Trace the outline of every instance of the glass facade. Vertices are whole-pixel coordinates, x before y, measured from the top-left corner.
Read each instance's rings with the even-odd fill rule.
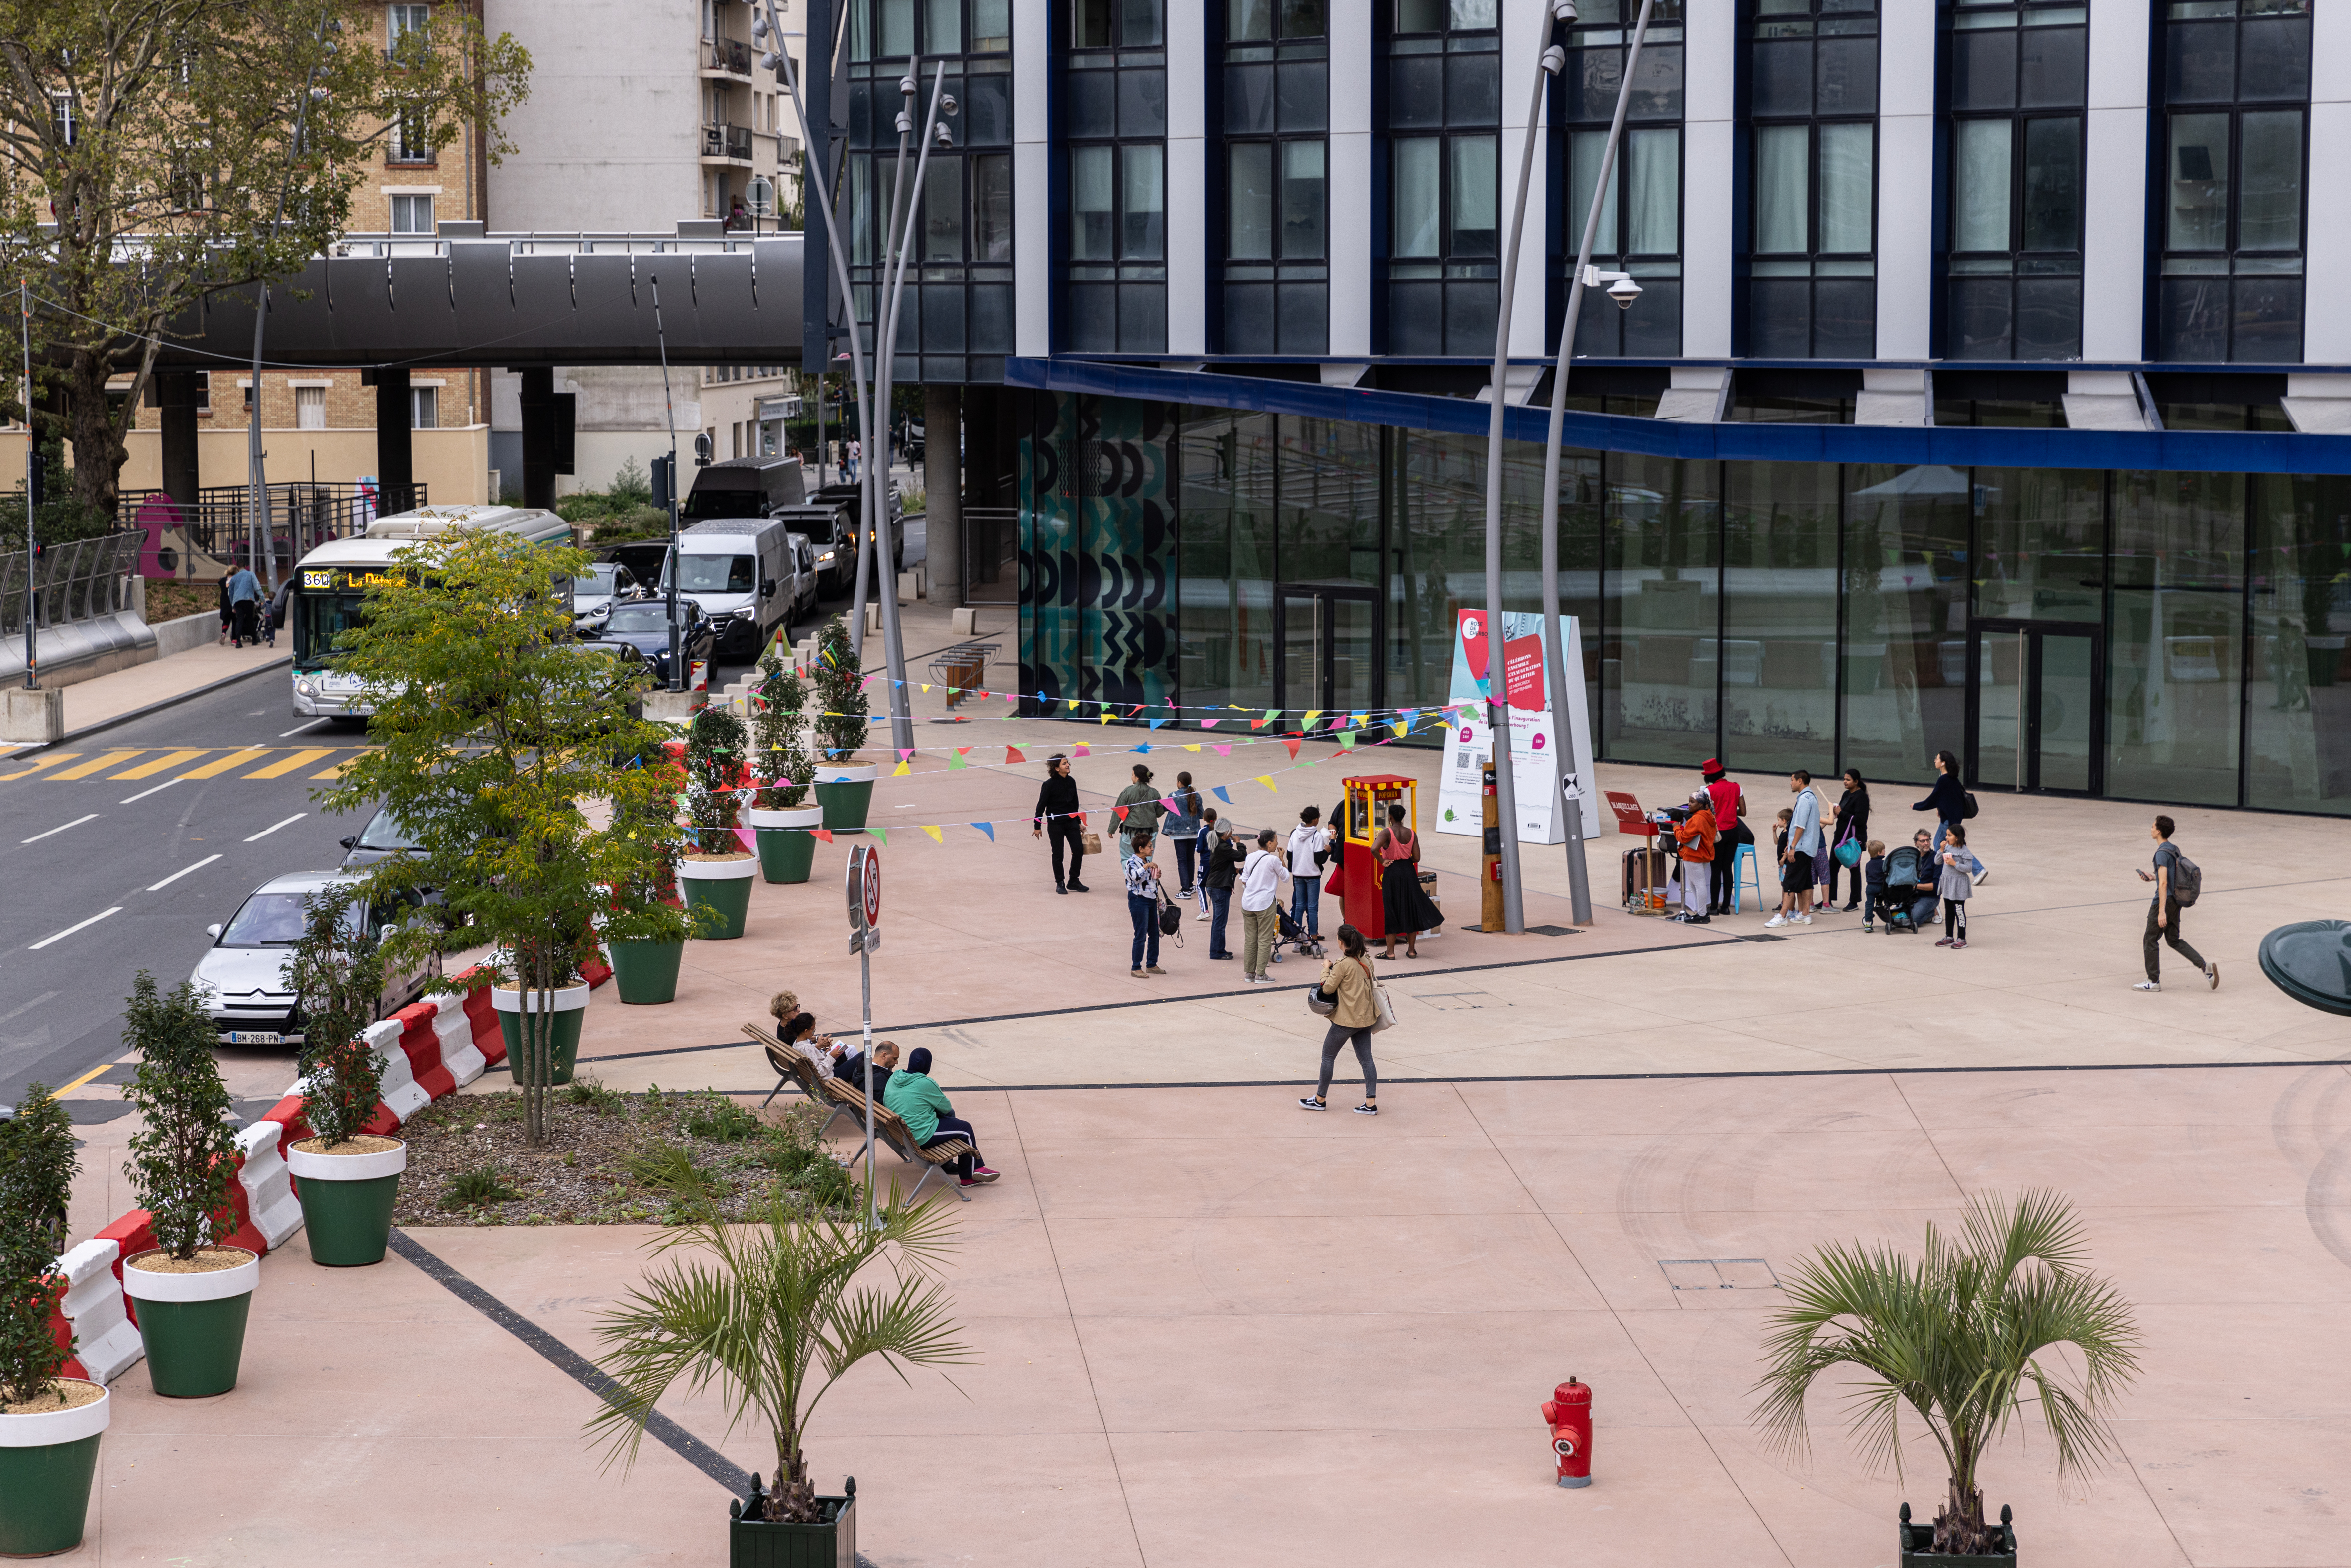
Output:
[[[1595,357],[1678,357],[1681,352],[1681,217],[1684,48],[1679,0],[1662,0],[1655,6],[1627,105],[1627,126],[1594,237],[1593,259],[1601,268],[1632,272],[1643,287],[1637,310],[1584,308],[1579,317],[1574,354]],[[1554,308],[1562,310],[1623,82],[1631,22],[1638,14],[1639,0],[1587,0],[1567,35],[1568,64],[1553,85],[1552,121],[1567,128],[1568,200],[1557,212],[1548,251],[1553,259]]]
[[[1561,601],[1579,620],[1595,746],[1607,759],[1687,767],[1715,755],[1740,772],[1859,768],[1867,779],[1925,788],[1937,750],[1958,752],[1974,786],[2351,815],[2351,477],[1686,460],[1571,449],[1562,462]],[[1447,699],[1455,612],[1483,602],[1484,438],[1282,414],[1023,392],[1021,659],[1024,690],[1142,706],[1144,716],[1194,724],[1208,707],[1282,711],[1294,727],[1308,708],[1436,706]],[[1541,446],[1513,441],[1505,455],[1505,610],[1539,609]]]
[[[1329,277],[1327,203],[1328,49],[1324,0],[1226,0],[1222,86],[1225,214],[1219,341],[1227,354],[1321,355],[1329,341]]]

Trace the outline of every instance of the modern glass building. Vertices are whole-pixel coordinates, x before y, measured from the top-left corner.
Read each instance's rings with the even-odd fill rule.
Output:
[[[1593,253],[1643,286],[1626,311],[1594,298],[1579,322],[1569,379],[1560,594],[1581,631],[1598,752],[1619,761],[1832,769],[1924,783],[1938,749],[1959,752],[1977,786],[2303,811],[2351,812],[2351,218],[2312,197],[2312,150],[2351,143],[2351,6],[2339,0],[1658,0]],[[1008,129],[922,193],[923,315],[902,349],[966,385],[969,474],[1017,500],[1022,686],[1194,721],[1211,704],[1300,711],[1442,703],[1456,610],[1483,603],[1485,436],[1495,397],[1507,402],[1506,609],[1537,608],[1541,445],[1570,268],[1627,61],[1632,0],[1583,0],[1564,69],[1547,88],[1502,378],[1491,370],[1516,169],[1549,5],[1531,0],[841,0],[857,10],[847,79],[894,78],[914,40],[959,29],[958,72]],[[845,187],[881,187],[880,110],[858,110]]]

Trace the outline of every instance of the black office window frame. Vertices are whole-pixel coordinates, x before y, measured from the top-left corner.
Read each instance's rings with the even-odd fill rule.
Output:
[[[1127,0],[1113,0],[1113,28],[1122,34],[1112,47],[1076,47],[1076,14],[1085,0],[1053,0],[1054,40],[1059,52],[1051,100],[1053,185],[1050,251],[1057,276],[1051,335],[1058,352],[1158,354],[1166,352],[1168,178],[1164,118],[1166,87],[1167,5],[1161,0],[1157,40],[1130,48],[1122,46]],[[1158,148],[1160,156],[1162,246],[1157,262],[1076,260],[1071,237],[1075,206],[1073,152],[1081,147],[1123,149],[1144,144]],[[1078,137],[1072,131],[1069,99],[1073,78],[1094,74],[1156,73],[1159,77],[1164,128],[1156,138],[1115,135],[1117,106],[1123,99],[1123,80],[1112,92],[1114,135]],[[1121,150],[1113,152],[1113,224],[1123,226],[1127,206],[1125,157]],[[1080,338],[1081,319],[1108,301],[1112,335],[1108,343]]]
[[[1229,8],[1224,0],[1207,0],[1219,66],[1209,74],[1207,121],[1218,130],[1220,141],[1212,154],[1207,182],[1209,215],[1220,240],[1213,248],[1208,293],[1210,341],[1219,354],[1252,356],[1319,356],[1328,353],[1330,254],[1329,6],[1325,6],[1325,32],[1292,37],[1282,33],[1286,6],[1274,5],[1275,37],[1268,41],[1229,38]],[[1280,254],[1286,145],[1307,141],[1320,144],[1323,154],[1323,254],[1318,258],[1291,258]],[[1233,256],[1231,165],[1234,149],[1251,145],[1268,147],[1273,179],[1275,253],[1271,259]],[[1236,68],[1258,68],[1277,78],[1272,89],[1276,121],[1272,131],[1228,131],[1228,73]],[[1314,63],[1324,66],[1324,112],[1321,129],[1291,131],[1280,124],[1280,68]],[[1272,329],[1270,339],[1248,332],[1244,324],[1260,309]]]
[[[1489,358],[1499,298],[1500,249],[1508,241],[1505,188],[1507,154],[1501,144],[1501,100],[1508,88],[1500,27],[1406,34],[1396,31],[1397,7],[1393,0],[1374,0],[1375,157],[1374,338],[1386,355],[1415,354],[1398,327],[1398,316],[1419,316],[1431,307],[1427,295],[1434,285],[1440,356]],[[1395,59],[1411,53],[1493,59],[1498,75],[1493,121],[1456,120],[1449,101],[1435,125],[1394,125],[1391,85]],[[1439,235],[1437,256],[1404,258],[1394,256],[1395,198],[1395,141],[1424,137],[1439,140]],[[1495,143],[1497,241],[1494,256],[1456,259],[1450,250],[1455,201],[1452,139],[1467,135],[1489,135]],[[1397,267],[1413,269],[1400,279]]]
[[[1685,79],[1682,117],[1630,116],[1609,177],[1615,188],[1616,234],[1595,234],[1592,263],[1605,269],[1632,271],[1641,282],[1643,293],[1629,310],[1599,309],[1600,300],[1586,298],[1572,352],[1576,357],[1680,357],[1682,335],[1682,253],[1627,253],[1623,239],[1630,220],[1627,150],[1634,131],[1672,128],[1677,132],[1677,201],[1684,200],[1687,175],[1687,84]],[[1573,135],[1610,129],[1614,105],[1587,104],[1584,118],[1569,119],[1567,85],[1583,66],[1578,55],[1588,46],[1621,55],[1628,48],[1641,0],[1620,0],[1621,23],[1582,21],[1565,35],[1569,63],[1549,89],[1550,123],[1556,128],[1546,151],[1552,189],[1573,193]],[[1557,344],[1588,211],[1565,202],[1550,203],[1546,343]],[[1685,50],[1681,0],[1656,0],[1643,49],[1645,61],[1660,49]],[[1585,46],[1581,40],[1596,36],[1614,37],[1619,42]],[[1686,206],[1675,224],[1677,243],[1686,230]]]

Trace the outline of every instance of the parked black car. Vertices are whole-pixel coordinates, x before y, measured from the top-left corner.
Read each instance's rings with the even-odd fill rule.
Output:
[[[662,600],[616,605],[599,635],[582,643],[587,647],[598,643],[626,644],[634,648],[652,667],[655,685],[666,685],[669,677],[670,630],[667,604]],[[716,645],[716,629],[695,601],[682,599],[679,609],[682,619],[682,646],[689,674],[694,663],[714,661]]]

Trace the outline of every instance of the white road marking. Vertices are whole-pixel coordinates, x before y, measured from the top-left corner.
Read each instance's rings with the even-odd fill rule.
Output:
[[[98,813],[89,813],[60,826],[22,841],[22,843],[27,844],[64,831],[73,827],[96,819]]]
[[[188,874],[222,858],[219,853],[214,853],[147,887],[145,891],[157,891]]]
[[[136,802],[185,779],[183,777],[166,780],[162,783],[125,799],[119,803],[126,805]]]
[[[59,990],[52,990],[42,994],[29,1001],[20,1005],[5,1014],[0,1014],[0,1025],[8,1022],[24,1013],[62,994]]]
[[[244,840],[246,842],[253,842],[274,832],[286,826],[307,816],[308,812],[298,812]]]
[[[28,950],[37,950],[42,949],[65,937],[120,912],[121,906],[114,906],[66,928],[29,946]]]
[[[306,732],[328,722],[327,718],[322,716],[292,729],[281,733],[279,738],[285,738]]]

